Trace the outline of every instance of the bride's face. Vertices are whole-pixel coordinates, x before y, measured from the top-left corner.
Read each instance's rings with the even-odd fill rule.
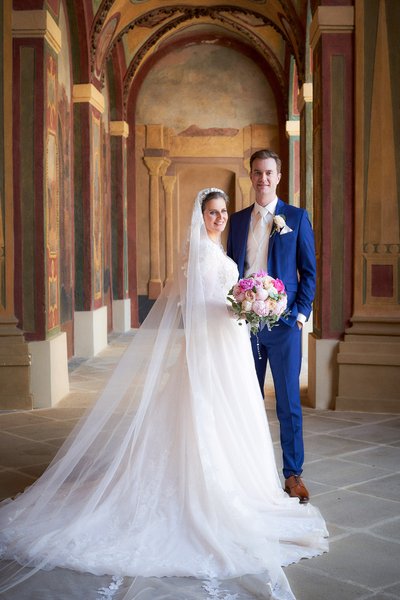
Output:
[[[224,230],[226,226],[228,218],[228,213],[225,200],[220,197],[209,200],[206,204],[203,215],[206,229],[210,238],[218,238]]]

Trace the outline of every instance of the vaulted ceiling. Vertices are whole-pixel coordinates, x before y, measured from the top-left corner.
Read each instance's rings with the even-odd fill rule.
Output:
[[[171,46],[199,43],[213,43],[231,46],[251,55],[268,70],[273,85],[279,89],[283,98],[287,96],[289,61],[290,56],[294,58],[300,83],[305,80],[305,36],[307,16],[307,0],[234,0],[224,3],[213,0],[204,0],[200,3],[189,0],[182,2],[170,0],[104,0],[92,0],[94,18],[91,30],[91,46],[90,67],[92,79],[100,81],[104,78],[105,64],[115,51],[123,58],[122,74],[125,105],[132,85],[139,71],[159,53],[166,53]]]

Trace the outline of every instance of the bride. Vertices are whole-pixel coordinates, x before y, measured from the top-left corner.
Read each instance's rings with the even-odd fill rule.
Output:
[[[200,191],[195,201],[186,249],[175,282],[168,284],[120,361],[102,395],[76,427],[42,477],[15,499],[0,503],[0,554],[3,560],[1,592],[34,587],[39,578],[42,598],[54,598],[43,591],[44,572],[57,568],[58,577],[77,575],[78,596],[69,593],[65,598],[94,598],[93,590],[83,593],[81,573],[114,576],[110,586],[99,593],[108,598],[142,599],[235,598],[294,598],[281,566],[327,551],[325,523],[317,508],[287,496],[280,486],[263,402],[256,377],[248,332],[229,314],[225,295],[239,276],[234,262],[225,255],[219,240],[227,222],[227,195],[220,189],[210,188]],[[22,591],[9,598],[24,598]],[[92,586],[97,578],[84,579]]]

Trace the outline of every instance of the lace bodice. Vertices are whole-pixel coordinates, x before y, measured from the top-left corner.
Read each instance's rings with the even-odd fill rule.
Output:
[[[207,294],[216,298],[225,299],[229,290],[238,278],[238,270],[236,265],[225,253],[221,245],[215,243],[210,240],[204,240],[201,244],[201,253],[200,266],[201,274]]]

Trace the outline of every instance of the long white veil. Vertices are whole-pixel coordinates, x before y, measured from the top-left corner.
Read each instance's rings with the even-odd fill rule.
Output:
[[[218,586],[213,577],[231,578],[240,575],[225,549],[234,543],[229,540],[220,552],[228,557],[218,563],[216,557],[230,527],[245,544],[247,526],[257,540],[260,536],[256,524],[237,524],[235,514],[224,514],[217,492],[210,493],[206,479],[215,459],[205,440],[210,439],[211,407],[214,396],[222,392],[215,377],[215,354],[211,353],[213,331],[221,316],[221,302],[211,305],[219,281],[214,277],[208,278],[203,262],[210,247],[200,204],[208,192],[221,190],[209,188],[200,192],[195,201],[186,247],[178,264],[174,281],[168,283],[122,357],[100,397],[71,433],[44,474],[21,495],[0,504],[0,593],[11,599],[63,599],[62,593],[51,596],[56,581],[64,581],[65,598],[101,599],[96,586],[105,585],[103,597],[123,599],[201,598],[205,597],[224,598],[240,591],[238,598],[269,597],[269,590],[275,588],[275,598],[294,598],[282,570],[277,535],[270,520],[270,541],[260,549],[260,556],[268,550],[270,557],[268,574],[260,565],[261,576],[233,579],[217,593],[207,586]],[[298,557],[319,553],[319,538],[324,535],[320,517],[304,510],[298,515],[319,524],[309,551],[298,551]],[[198,567],[186,566],[185,555],[198,546]],[[35,584],[40,591],[35,597]]]

